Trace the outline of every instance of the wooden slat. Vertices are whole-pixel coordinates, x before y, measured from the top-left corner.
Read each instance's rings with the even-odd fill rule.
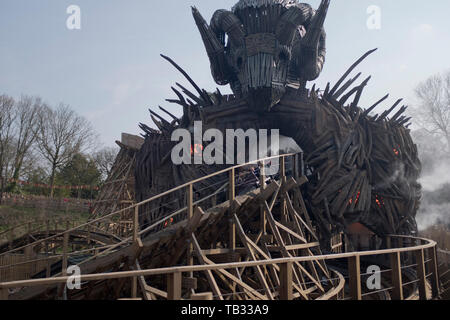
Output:
[[[217,284],[213,276],[212,271],[206,269],[205,273],[207,277],[209,283],[212,288],[214,294],[219,300],[223,300],[223,297]],[[203,254],[201,249],[195,236],[193,232],[191,235],[191,239],[193,244],[193,248],[201,264],[207,264],[206,262],[206,258]]]
[[[204,301],[213,300],[213,293],[211,292],[207,292],[203,293],[199,293],[193,294],[191,296],[191,300],[196,301]]]
[[[430,266],[431,276],[430,280],[432,289],[432,298],[434,298],[438,297],[440,293],[439,282],[439,272],[438,267],[437,252],[436,248],[431,248],[429,249],[428,250],[429,256],[431,260]]]
[[[221,273],[232,280],[232,281],[236,282],[237,285],[241,286],[243,290],[247,290],[251,292],[255,297],[261,300],[267,300],[267,297],[264,296],[257,292],[256,290],[227,271],[223,269],[219,269],[216,271]],[[214,265],[214,262],[213,262],[207,258],[204,259],[207,264]]]
[[[234,219],[241,242],[243,243],[251,260],[255,261],[257,260],[252,248],[247,241],[248,238],[247,238],[238,218],[235,214]],[[269,299],[273,300],[274,298],[265,278],[259,266],[256,266],[255,269],[257,276],[267,295]]]
[[[145,286],[146,291],[150,293],[161,297],[167,300],[168,296],[167,292],[163,291],[148,285]]]
[[[181,296],[182,292],[181,288],[182,288],[181,284],[182,280],[181,279],[182,277],[181,272],[175,272],[167,275],[167,299],[170,300],[181,300]]]
[[[403,300],[404,296],[403,295],[403,285],[401,267],[401,258],[399,253],[395,252],[390,254],[391,268],[392,269],[391,273],[393,290],[392,295],[392,299],[395,300]]]
[[[427,300],[426,279],[426,272],[424,259],[424,251],[425,250],[421,249],[415,252],[416,257],[417,269],[417,274],[419,282],[418,284],[419,290],[419,294],[420,300]]]
[[[290,262],[286,263],[284,263],[280,265],[280,286],[279,295],[281,300],[292,300],[293,298],[293,272],[292,274],[293,264]]]
[[[354,256],[348,258],[349,287],[350,285],[350,295],[353,300],[362,300],[361,283],[360,259],[359,255],[358,254]]]
[[[289,234],[295,238],[306,244],[307,243],[306,239],[302,237],[288,228],[282,224],[276,221],[275,222],[276,226]]]
[[[148,287],[146,283],[145,278],[142,276],[138,276],[140,277],[137,277],[140,288],[143,296],[144,300],[148,301],[153,300],[152,296],[148,289],[146,288]],[[136,270],[142,270],[138,261],[136,260],[135,266]],[[167,296],[166,297],[167,299]]]

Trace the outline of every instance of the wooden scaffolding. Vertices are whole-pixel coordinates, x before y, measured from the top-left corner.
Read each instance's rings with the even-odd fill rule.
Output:
[[[91,219],[96,219],[122,209],[129,207],[135,203],[135,183],[134,174],[136,155],[145,140],[138,136],[123,133],[121,141],[116,141],[117,145],[121,148],[116,158],[110,174],[103,185],[95,202],[92,210]],[[128,235],[132,228],[132,210],[126,210],[119,216],[113,219],[104,221],[98,227],[103,230],[121,237]]]

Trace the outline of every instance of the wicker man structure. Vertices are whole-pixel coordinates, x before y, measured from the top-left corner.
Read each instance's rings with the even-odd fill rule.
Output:
[[[386,111],[378,114],[373,112],[388,96],[370,106],[360,107],[360,98],[371,77],[354,86],[361,73],[348,80],[352,71],[375,50],[369,51],[347,70],[335,85],[328,84],[324,91],[306,88],[306,83],[318,77],[324,65],[326,52],[324,24],[330,1],[323,0],[317,10],[293,0],[240,0],[231,11],[216,10],[209,25],[195,7],[193,15],[210,60],[213,79],[220,85],[230,85],[234,95],[223,95],[219,92],[209,93],[199,88],[191,78],[172,60],[163,56],[183,74],[196,90],[195,94],[181,85],[173,89],[178,99],[167,100],[183,107],[183,116],[179,119],[163,109],[172,119],[166,120],[152,111],[152,118],[159,130],[154,130],[141,123],[146,140],[137,157],[136,176],[136,188],[137,202],[186,182],[218,170],[222,166],[192,165],[174,166],[170,160],[170,153],[175,144],[170,137],[176,128],[191,128],[195,121],[202,121],[204,130],[215,128],[223,132],[227,129],[280,129],[281,134],[292,138],[304,150],[309,182],[302,191],[307,207],[322,238],[329,239],[334,232],[346,231],[348,226],[354,223],[361,223],[378,235],[393,234],[414,234],[417,230],[415,216],[420,203],[421,187],[418,181],[421,168],[416,146],[412,141],[408,127],[411,119],[404,115],[406,108],[399,100]],[[148,225],[166,212],[183,206],[186,200],[181,193],[178,197],[162,198],[160,202],[140,212],[141,225]],[[199,198],[208,194],[207,185],[194,190]]]

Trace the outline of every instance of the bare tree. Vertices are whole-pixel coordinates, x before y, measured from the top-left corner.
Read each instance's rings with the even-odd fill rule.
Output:
[[[440,139],[443,139],[447,147],[447,154],[450,155],[450,71],[442,75],[434,75],[418,86],[415,91],[420,103],[419,108],[415,109],[416,122],[425,130],[430,134]]]
[[[5,185],[9,177],[9,170],[12,157],[11,148],[13,136],[13,125],[16,117],[16,113],[14,111],[14,106],[15,102],[13,98],[5,95],[1,95],[0,98],[0,205],[2,200]]]
[[[96,136],[90,123],[84,118],[76,114],[69,106],[61,104],[55,111],[46,106],[42,111],[40,119],[41,121],[37,145],[43,157],[49,162],[50,168],[50,196],[53,197],[54,190],[55,176],[57,170],[68,163],[75,154],[85,152],[93,143]]]
[[[106,179],[110,174],[116,158],[119,152],[118,148],[110,147],[106,147],[95,153],[93,155],[93,159],[95,162],[98,169],[102,175],[102,179]]]
[[[20,177],[21,170],[25,159],[37,137],[39,132],[40,118],[40,114],[43,109],[43,104],[41,98],[38,97],[22,96],[20,100],[15,103],[16,118],[14,125],[14,157],[12,178],[14,179],[9,188],[12,192],[17,184],[13,181]]]

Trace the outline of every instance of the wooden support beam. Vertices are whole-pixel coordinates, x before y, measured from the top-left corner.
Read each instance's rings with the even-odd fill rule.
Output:
[[[360,256],[358,255],[354,255],[356,256],[349,257],[348,260],[349,285],[350,289],[350,295],[353,300],[362,300],[361,283],[360,260]]]
[[[260,187],[262,193],[265,189],[266,187],[266,183],[265,166],[265,162],[263,161],[259,163],[260,171]]]
[[[194,207],[193,203],[194,201],[193,188],[193,184],[189,184],[187,188],[186,197],[187,195],[187,204],[186,202],[187,208],[187,215],[188,223],[192,222],[192,221],[194,214]],[[193,264],[193,246],[191,242],[189,242],[187,248],[187,256],[186,254],[187,260],[187,265],[192,266]],[[191,271],[188,276],[193,277],[193,273]]]
[[[280,285],[279,294],[280,300],[293,300],[293,271],[292,273],[293,266],[293,262],[290,262],[286,263],[280,264]]]
[[[392,271],[391,272],[392,284],[393,288],[392,297],[393,300],[402,300],[404,299],[403,292],[403,283],[402,279],[401,262],[401,257],[399,252],[395,252],[390,254],[390,263]]]
[[[132,262],[130,263],[133,269],[134,268],[135,270],[137,263],[138,265],[138,259],[143,249],[143,245],[142,240],[138,237],[135,241],[133,245],[133,251],[134,249],[133,255]],[[136,299],[137,295],[138,277],[132,277],[131,288],[131,297]]]
[[[295,209],[290,198],[286,192],[287,207],[292,216],[293,217],[294,217],[300,221],[301,223],[309,232],[317,241],[318,239],[315,234],[310,225],[304,221]]]
[[[209,283],[212,289],[213,293],[217,296],[219,300],[223,300],[223,297],[217,284],[215,280],[211,270],[206,270],[205,273],[207,277]],[[196,254],[201,264],[207,264],[206,259],[207,259],[203,254],[200,246],[196,238],[194,233],[192,233],[191,236],[191,240]]]
[[[203,293],[199,293],[193,294],[191,296],[191,300],[196,301],[204,301],[213,300],[213,293],[211,292],[207,292]]]
[[[147,289],[148,286],[147,285],[144,277],[143,276],[139,276],[141,277],[138,277],[138,281],[144,300],[149,301],[149,300],[153,300],[152,295]],[[135,267],[136,270],[142,270],[138,261],[139,260],[136,260]]]
[[[268,206],[267,202],[265,202],[267,213],[268,221],[274,235],[277,243],[280,248],[282,248],[281,254],[285,257],[293,257],[286,249],[286,245],[283,240],[280,233],[275,220]],[[300,263],[296,262],[295,264],[301,271],[298,276],[296,272],[294,272],[294,277],[300,288],[304,282],[303,273],[307,275],[310,279],[313,282],[320,288],[324,291],[324,290],[320,283],[315,279],[312,276]],[[300,292],[305,299],[308,300],[308,298],[301,289]]]
[[[428,249],[429,256],[431,260],[430,268],[431,274],[431,279],[430,279],[432,290],[432,298],[434,298],[438,297],[440,293],[439,282],[439,274],[437,256],[437,247],[433,247]]]
[[[426,283],[426,275],[424,251],[425,250],[421,249],[415,252],[416,257],[417,271],[417,276],[419,281],[418,285],[419,289],[419,294],[420,300],[427,300]]]
[[[167,292],[160,290],[156,288],[152,287],[148,285],[146,285],[146,291],[154,295],[159,296],[165,299],[168,299],[168,295]]]
[[[258,292],[253,288],[244,282],[240,279],[224,269],[219,269],[214,271],[219,272],[233,281],[245,291],[246,290],[250,292],[254,296],[254,300],[258,299],[263,300],[267,300],[267,297],[266,297]],[[213,265],[214,265],[214,262],[205,257],[204,259],[206,264]]]
[[[298,154],[296,154],[292,156],[293,170],[293,176],[295,180],[299,180],[298,179],[300,176],[299,163],[299,159]]]
[[[299,235],[282,224],[276,221],[275,222],[276,226],[287,233],[295,238],[305,244],[307,244],[307,240],[303,237]]]
[[[280,159],[281,163],[280,164],[281,167],[280,168],[281,170],[280,175],[282,183],[282,184],[286,183],[286,160],[284,156],[281,156]]]
[[[134,207],[133,222],[133,241],[134,243],[138,243],[139,233],[139,206]],[[137,297],[137,292],[138,278],[136,277],[132,277],[131,291],[131,295],[132,299]]]
[[[229,173],[229,205],[230,203],[229,210],[230,223],[229,230],[229,248],[233,250],[235,250],[236,246],[236,227],[232,218],[235,209],[233,203],[235,199],[235,170],[236,169],[232,168]]]
[[[66,276],[67,275],[68,259],[68,247],[69,237],[69,233],[65,233],[64,235],[63,242],[63,251],[62,270],[62,276]]]
[[[181,272],[175,272],[167,275],[167,299],[170,300],[181,300],[182,290],[182,285],[181,287],[182,281],[182,276]]]
[[[133,221],[133,242],[136,242],[139,236],[139,206],[137,206],[134,208]]]
[[[243,243],[245,247],[250,258],[250,260],[255,261],[257,260],[252,248],[249,244],[247,240],[248,240],[237,216],[235,215],[234,214],[234,219],[241,242]],[[255,271],[260,282],[262,286],[265,290],[267,297],[271,300],[275,300],[260,267],[256,265],[255,270]]]

